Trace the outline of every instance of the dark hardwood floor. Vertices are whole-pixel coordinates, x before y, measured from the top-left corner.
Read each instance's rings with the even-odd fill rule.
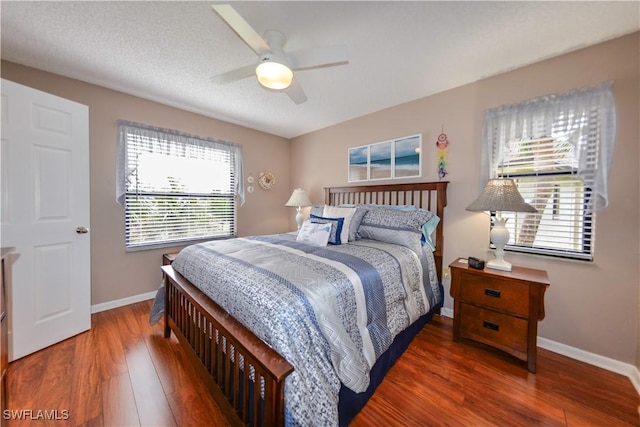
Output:
[[[527,426],[531,425],[560,426],[639,426],[638,395],[628,378],[540,349],[538,353],[537,374],[530,374],[522,362],[478,344],[451,342],[451,319],[436,316],[416,337],[408,350],[394,366],[365,408],[353,421],[352,426]],[[9,411],[28,419],[9,419],[9,426],[224,426],[225,422],[174,338],[164,339],[162,325],[148,326],[148,301],[92,315],[92,330],[11,363],[9,370]]]

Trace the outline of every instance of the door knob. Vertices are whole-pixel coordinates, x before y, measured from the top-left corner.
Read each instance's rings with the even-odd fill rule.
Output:
[[[76,233],[81,234],[85,234],[89,232],[89,229],[83,226],[81,226],[76,228]]]

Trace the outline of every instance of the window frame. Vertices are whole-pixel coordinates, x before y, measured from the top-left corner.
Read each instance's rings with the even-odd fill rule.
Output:
[[[124,207],[124,229],[125,251],[130,252],[180,246],[206,241],[232,238],[237,236],[237,211],[244,201],[244,190],[242,184],[242,147],[238,144],[201,137],[170,130],[119,120],[119,127],[117,168],[118,172],[117,189],[117,202]],[[158,154],[175,158],[210,160],[217,159],[229,167],[228,188],[226,178],[222,188],[198,191],[192,187],[174,189],[173,184],[175,177],[167,175],[166,179],[169,185],[154,187],[156,183],[147,183],[138,187],[141,153]],[[141,231],[154,232],[154,224],[163,224],[159,227],[165,233],[178,233],[173,236],[165,234],[164,238],[148,238],[142,241],[135,241],[131,228],[137,208],[143,216],[165,215],[162,222],[146,217],[149,222]],[[210,231],[221,223],[206,218],[213,213],[221,214],[224,220],[222,229],[220,233]],[[135,206],[134,199],[144,204],[144,198],[154,205],[149,209]],[[221,209],[211,210],[211,201],[223,200]],[[165,203],[175,205],[161,206]],[[201,224],[192,227],[192,223]]]

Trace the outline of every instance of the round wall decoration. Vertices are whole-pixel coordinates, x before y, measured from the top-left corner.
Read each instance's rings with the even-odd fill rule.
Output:
[[[260,173],[258,182],[261,188],[268,190],[272,188],[275,184],[275,178],[273,174],[268,172],[266,173]]]

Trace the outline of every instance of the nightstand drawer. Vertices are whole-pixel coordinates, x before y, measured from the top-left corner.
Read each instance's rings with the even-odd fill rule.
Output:
[[[462,301],[484,306],[526,317],[529,315],[529,286],[525,284],[515,284],[511,281],[494,278],[489,278],[468,273],[463,273],[462,278],[463,284],[460,297]]]
[[[513,354],[520,357],[526,356],[527,352],[528,321],[523,319],[462,303],[460,306],[460,334],[461,336],[485,343]]]

